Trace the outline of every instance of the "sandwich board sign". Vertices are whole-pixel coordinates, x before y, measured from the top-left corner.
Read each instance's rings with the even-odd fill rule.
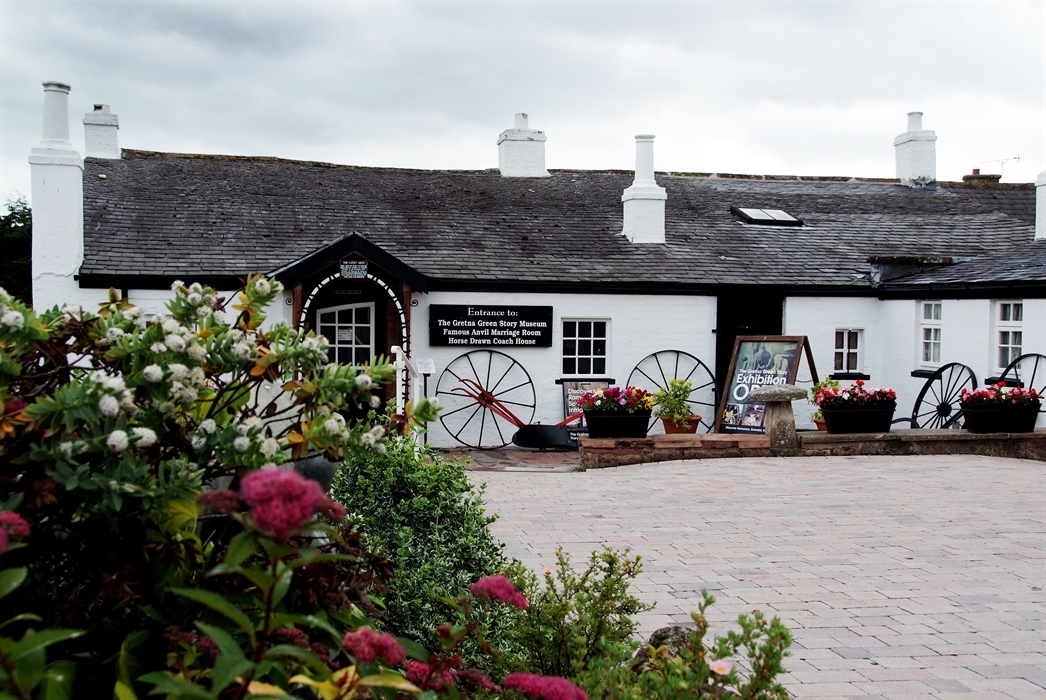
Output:
[[[818,380],[807,336],[737,336],[727,377],[726,390],[722,395],[716,421],[715,433],[764,434],[765,403],[749,400],[748,395],[756,388],[766,386],[794,384],[801,360],[801,356],[805,353],[813,382]]]

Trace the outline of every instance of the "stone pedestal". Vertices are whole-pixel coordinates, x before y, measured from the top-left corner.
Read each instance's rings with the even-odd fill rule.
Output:
[[[785,450],[793,451],[798,449],[799,444],[791,401],[807,398],[807,391],[792,384],[756,388],[748,395],[752,401],[763,401],[766,405],[764,421],[764,434],[769,438],[772,451]]]

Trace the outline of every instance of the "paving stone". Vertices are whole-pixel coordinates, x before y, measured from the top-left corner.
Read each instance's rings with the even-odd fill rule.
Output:
[[[555,548],[563,543],[578,564],[601,543],[642,554],[644,570],[635,585],[644,600],[659,600],[658,608],[637,618],[641,636],[674,621],[686,622],[700,600],[700,588],[708,588],[718,599],[708,616],[713,630],[736,629],[736,615],[756,609],[780,617],[796,638],[785,686],[797,697],[844,698],[1034,698],[1046,692],[1046,592],[1046,561],[1046,481],[1042,462],[970,456],[755,459],[751,458],[670,462],[570,473],[542,464],[526,474],[513,471],[475,472],[472,479],[487,482],[487,509],[502,516],[491,528],[513,554],[535,569],[553,566]],[[868,680],[851,680],[854,672]]]

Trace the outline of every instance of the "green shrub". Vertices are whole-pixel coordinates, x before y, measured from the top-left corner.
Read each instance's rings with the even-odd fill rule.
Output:
[[[432,649],[440,647],[435,629],[452,615],[452,610],[435,596],[455,598],[480,578],[498,573],[505,567],[504,546],[496,541],[487,527],[497,518],[485,512],[481,488],[473,487],[462,464],[446,460],[435,450],[419,448],[409,438],[389,439],[387,454],[361,453],[344,462],[333,479],[332,497],[343,505],[365,534],[369,546],[386,554],[396,565],[386,598],[388,627],[394,634],[416,638]]]
[[[717,698],[741,698],[747,700],[788,700],[791,696],[776,678],[784,672],[783,662],[792,640],[789,632],[777,617],[768,621],[760,611],[739,615],[740,633],[732,630],[724,637],[716,637],[710,646],[704,642],[709,626],[704,612],[716,601],[706,590],[702,590],[703,601],[692,617],[695,627],[686,643],[675,653],[667,646],[641,648],[639,655],[631,656],[640,647],[635,641],[607,644],[601,655],[592,658],[586,668],[575,675],[574,679],[588,694],[589,700],[711,700]],[[748,673],[740,673],[737,663],[728,659],[744,657]],[[621,663],[622,658],[631,658],[630,663]]]
[[[512,665],[546,675],[571,677],[586,669],[593,658],[605,656],[606,650],[615,644],[628,642],[635,631],[634,615],[653,609],[654,605],[643,603],[629,592],[629,586],[642,569],[640,556],[630,557],[627,549],[622,554],[606,546],[591,553],[587,566],[581,571],[573,569],[569,555],[558,549],[556,570],[545,571],[541,587],[536,575],[520,565],[511,566],[506,574],[514,580],[529,602],[529,609],[517,619],[508,634],[513,650],[519,657],[511,660]],[[627,660],[627,655],[617,662]]]

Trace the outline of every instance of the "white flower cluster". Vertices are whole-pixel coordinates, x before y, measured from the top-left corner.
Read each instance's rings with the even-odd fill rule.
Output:
[[[283,285],[277,280],[273,280],[271,284],[266,278],[260,278],[255,281],[254,286],[255,291],[260,295],[265,296],[269,294],[274,290],[278,293],[282,292],[284,289]]]
[[[20,312],[0,302],[0,325],[5,327],[12,331],[16,332],[22,330],[25,324],[25,316]]]
[[[190,403],[198,399],[199,391],[205,383],[206,379],[205,373],[201,367],[189,368],[181,363],[173,363],[167,367],[170,374],[170,386],[171,398],[177,403]]]
[[[100,413],[107,418],[117,418],[122,408],[133,413],[136,409],[133,400],[133,392],[127,388],[123,379],[118,376],[111,376],[101,371],[94,371],[88,377],[85,387],[89,394],[98,394],[97,407]]]
[[[386,454],[386,448],[383,443],[379,442],[385,433],[381,426],[375,426],[369,431],[360,435],[360,443],[364,446],[374,450],[382,455]]]

